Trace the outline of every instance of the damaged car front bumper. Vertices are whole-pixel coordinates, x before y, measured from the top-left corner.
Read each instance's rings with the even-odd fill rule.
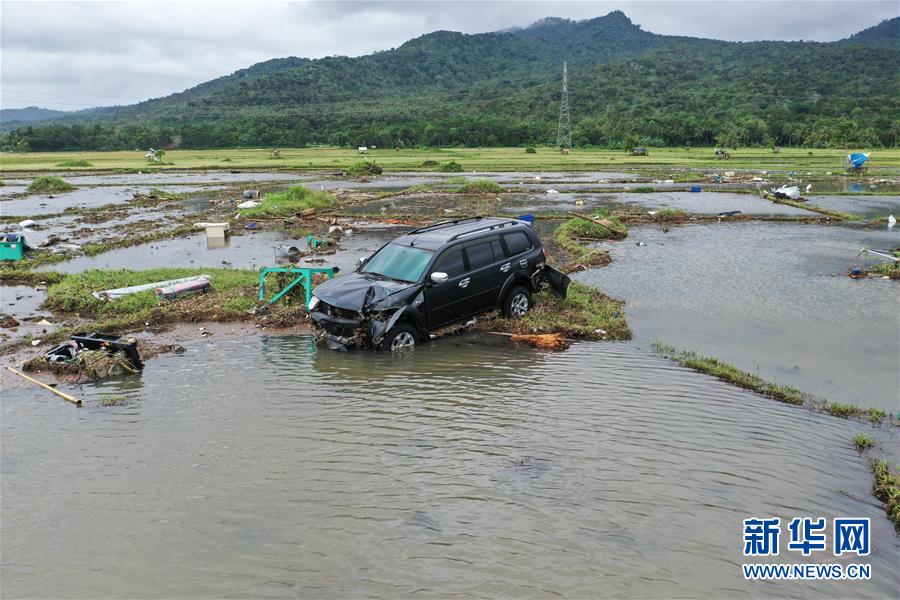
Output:
[[[335,308],[323,303],[319,303],[315,310],[310,311],[309,315],[312,322],[316,342],[326,346],[331,349],[342,350],[360,348],[377,348],[384,336],[397,321],[403,309],[392,311],[379,311],[367,316],[362,314]]]

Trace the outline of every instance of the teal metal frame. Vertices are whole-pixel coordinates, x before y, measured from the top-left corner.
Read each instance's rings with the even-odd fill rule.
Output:
[[[259,280],[259,302],[265,301],[265,278],[268,273],[289,273],[298,275],[295,279],[271,299],[267,303],[270,305],[276,302],[295,286],[300,282],[305,286],[306,305],[308,308],[312,295],[312,275],[319,273],[325,273],[332,280],[334,277],[334,267],[322,268],[279,267],[278,267],[268,267],[260,269]]]

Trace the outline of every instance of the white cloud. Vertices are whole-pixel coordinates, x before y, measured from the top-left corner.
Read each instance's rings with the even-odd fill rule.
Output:
[[[898,14],[896,2],[746,2],[714,2],[636,1],[614,2],[248,2],[234,3],[212,2],[0,2],[0,105],[7,108],[35,105],[64,109],[128,103],[169,94],[270,58],[293,56],[315,58],[337,54],[355,56],[395,47],[409,39],[440,28],[475,33],[526,25],[547,15],[579,19],[597,17],[619,8],[644,29],[658,33],[738,40],[781,39],[836,40]]]

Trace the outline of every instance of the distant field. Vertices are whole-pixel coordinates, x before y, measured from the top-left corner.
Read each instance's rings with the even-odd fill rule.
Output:
[[[341,169],[366,158],[389,170],[433,170],[423,165],[424,161],[457,162],[467,171],[545,171],[564,170],[637,171],[663,174],[683,170],[716,168],[727,170],[754,169],[813,172],[819,174],[841,171],[844,149],[782,149],[777,155],[770,149],[745,148],[731,151],[729,160],[715,160],[713,148],[694,148],[689,151],[678,148],[651,148],[648,157],[632,157],[622,151],[600,150],[573,150],[566,156],[551,148],[538,148],[536,153],[526,153],[525,148],[380,149],[370,151],[365,158],[354,149],[320,148],[280,148],[280,158],[272,158],[270,149],[170,150],[164,156],[165,165],[157,166],[147,165],[144,151],[28,153],[7,153],[0,155],[0,172],[31,171],[81,171],[123,169],[231,169],[254,168],[277,169]],[[900,175],[900,149],[873,150],[868,173],[876,175]],[[83,161],[91,166],[75,166]]]

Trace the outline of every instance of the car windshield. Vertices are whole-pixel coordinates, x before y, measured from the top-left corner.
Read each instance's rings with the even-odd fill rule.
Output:
[[[430,251],[399,244],[391,243],[384,247],[367,261],[360,270],[361,272],[384,276],[391,279],[409,282],[415,282],[419,280],[433,253]]]

